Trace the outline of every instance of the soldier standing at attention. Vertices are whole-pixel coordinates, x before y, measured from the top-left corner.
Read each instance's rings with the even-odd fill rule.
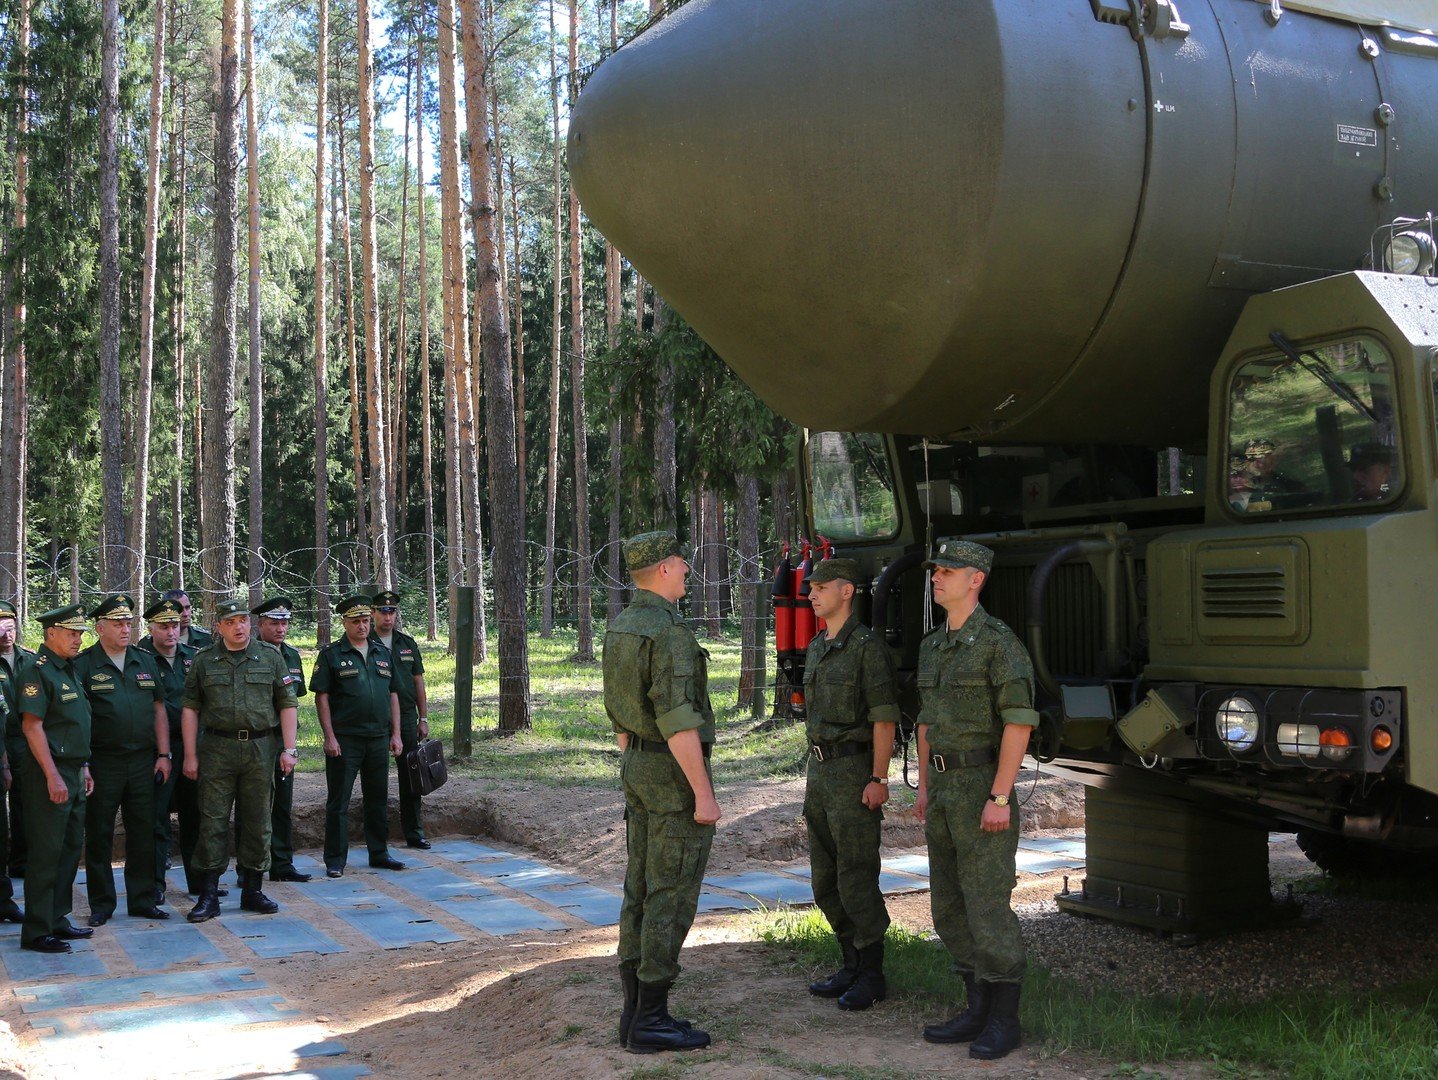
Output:
[[[603,642],[604,702],[622,754],[621,777],[625,796],[628,858],[617,946],[625,1001],[620,1022],[620,1043],[633,1053],[696,1049],[711,1044],[708,1034],[668,1014],[668,993],[680,969],[678,954],[696,913],[701,884],[721,810],[714,796],[708,759],[716,733],[707,690],[707,657],[677,610],[690,568],[672,533],[651,531],[624,542],[625,563],[637,589],[631,604],[610,623]]]
[[[198,626],[192,625],[192,608],[190,598],[184,589],[174,588],[162,593],[162,599],[175,601],[181,613],[180,643],[192,648],[197,652],[211,646],[215,640],[214,635]]]
[[[179,602],[161,598],[143,613],[151,633],[136,646],[154,656],[164,698],[172,751],[183,752],[181,717],[184,684],[197,650],[180,643],[181,621]],[[188,893],[198,894],[199,883],[193,871],[193,855],[198,836],[199,818],[196,782],[184,776],[178,762],[172,762],[172,769],[164,784],[156,788],[156,904],[165,903],[167,861],[171,847],[171,806],[178,811],[181,855]]]
[[[295,869],[292,833],[292,813],[295,771],[284,771],[277,762],[274,780],[274,796],[271,815],[270,866],[270,881],[301,883],[310,881],[312,876]],[[297,651],[285,642],[292,617],[292,601],[287,596],[276,596],[265,600],[250,611],[257,619],[258,633],[261,641],[280,653],[288,672],[288,684],[297,698],[307,695],[301,658]]]
[[[859,567],[852,559],[832,558],[819,563],[810,576],[810,597],[816,616],[825,620],[828,632],[813,639],[806,654],[804,676],[809,752],[804,813],[808,835],[815,902],[827,918],[840,943],[844,966],[830,977],[810,985],[810,994],[838,999],[839,1009],[864,1010],[887,996],[883,972],[884,938],[889,919],[879,883],[882,806],[889,799],[888,772],[899,716],[893,664],[887,646],[852,612]]]
[[[394,663],[392,684],[400,703],[400,732],[403,754],[416,748],[420,740],[428,738],[427,699],[422,655],[415,639],[397,629],[401,596],[395,592],[387,590],[374,595],[372,602],[373,628],[370,636],[389,649]],[[399,802],[402,828],[407,847],[428,850],[431,846],[424,833],[421,796],[408,791],[407,776],[401,771],[399,782]]]
[[[144,919],[168,919],[169,913],[157,907],[154,890],[156,852],[154,842],[156,778],[168,779],[172,765],[169,728],[161,682],[152,655],[129,645],[135,613],[132,599],[124,593],[105,596],[92,612],[98,641],[80,653],[73,666],[88,699],[92,715],[91,762],[94,790],[86,805],[86,887],[90,908],[89,927],[104,926],[114,914],[117,898],[112,872],[116,813],[122,813],[126,835],[125,877],[128,914]]]
[[[309,687],[315,692],[318,717],[323,732],[326,761],[327,798],[324,855],[327,877],[343,877],[349,847],[348,816],[356,775],[360,778],[365,836],[371,867],[402,871],[405,866],[388,852],[388,785],[390,756],[401,753],[399,700],[393,688],[393,667],[390,651],[371,637],[371,597],[357,595],[341,600],[335,609],[343,620],[344,636],[320,649]]]
[[[29,855],[25,891],[26,906],[21,935],[21,948],[48,953],[71,952],[69,941],[93,936],[93,929],[73,927],[69,922],[74,884],[83,845],[85,800],[94,789],[89,768],[91,712],[72,663],[80,651],[83,633],[89,629],[79,603],[45,612],[39,617],[45,640],[36,657],[19,675],[19,697],[23,728],[29,752],[23,760],[25,815]]]
[[[241,599],[227,599],[216,606],[221,641],[195,657],[183,692],[184,775],[197,782],[201,824],[194,860],[201,890],[196,904],[187,917],[190,922],[201,922],[219,915],[219,878],[227,862],[230,815],[233,806],[239,834],[236,855],[242,909],[272,915],[279,907],[262,892],[264,873],[270,863],[270,821],[276,758],[283,773],[292,772],[298,753],[296,746],[297,704],[286,665],[276,651],[251,640],[250,616]]]
[[[3,726],[3,742],[0,746],[0,778],[4,781],[0,794],[0,921],[21,922],[20,908],[14,904],[10,878],[23,878],[27,858],[22,801],[22,762],[28,752],[21,726],[18,696],[18,679],[23,665],[33,661],[35,655],[18,644],[18,614],[13,604],[0,600],[0,722]],[[8,827],[4,803],[8,794]]]
[[[1024,646],[1006,625],[986,613],[978,601],[993,560],[992,550],[969,541],[946,541],[925,567],[932,572],[933,599],[948,616],[920,645],[917,675],[921,704],[917,731],[921,770],[915,810],[926,825],[934,928],[953,958],[967,989],[967,1009],[945,1023],[925,1026],[924,1039],[938,1043],[971,1042],[971,1058],[1001,1059],[1019,1044],[1019,999],[1027,962],[1019,923],[1010,905],[1019,828],[1011,793],[1038,714],[1034,710],[1032,665]]]

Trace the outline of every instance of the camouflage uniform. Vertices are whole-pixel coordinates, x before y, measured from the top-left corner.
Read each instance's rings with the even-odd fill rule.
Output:
[[[414,638],[395,628],[389,646],[394,663],[393,669],[392,688],[398,697],[400,708],[400,734],[405,754],[415,749],[419,742],[419,715],[416,676],[424,676],[425,669],[419,645]],[[405,781],[401,779],[399,787],[399,803],[402,831],[406,841],[412,846],[418,846],[425,838],[423,823],[421,796],[410,793]],[[369,641],[385,645],[377,632],[372,630]]]
[[[40,718],[55,768],[70,793],[66,802],[57,804],[50,801],[46,776],[33,756],[27,752],[23,760],[25,813],[29,859],[25,883],[25,920],[21,931],[22,944],[29,945],[68,929],[74,883],[82,851],[85,814],[83,769],[90,756],[91,712],[72,663],[42,645],[34,661],[28,664],[18,678],[20,710]]]
[[[75,673],[89,700],[92,715],[91,766],[94,790],[86,806],[86,887],[92,919],[109,919],[118,902],[112,872],[116,814],[122,814],[125,832],[125,877],[127,909],[131,915],[148,914],[155,906],[156,855],[154,840],[157,753],[155,705],[164,701],[161,681],[150,653],[131,647],[125,648],[123,672],[111,661],[99,641],[82,651],[74,662]]]
[[[22,732],[18,699],[18,681],[26,666],[34,660],[35,654],[16,643],[12,659],[0,655],[0,722],[3,726],[4,749],[12,777],[9,793],[0,792],[0,909],[5,909],[5,901],[13,897],[13,888],[9,878],[24,876],[27,858],[27,847],[24,834],[23,791],[23,760],[30,755]],[[8,823],[5,803],[8,794]]]
[[[166,864],[172,844],[171,809],[175,808],[179,821],[180,854],[186,877],[187,892],[198,892],[198,881],[192,872],[193,856],[199,831],[198,784],[184,776],[182,768],[182,699],[186,678],[196,655],[195,650],[183,644],[177,644],[175,658],[168,658],[159,654],[152,639],[148,635],[135,646],[154,657],[154,665],[159,675],[170,732],[170,743],[174,759],[170,776],[164,784],[156,788],[156,862],[155,873],[157,897],[163,898],[166,887]]]
[[[620,771],[626,803],[628,861],[619,929],[620,964],[636,964],[640,982],[670,984],[679,973],[678,955],[696,913],[700,887],[714,835],[714,826],[695,823],[695,795],[678,762],[667,752],[650,752],[639,745],[665,747],[669,736],[696,728],[707,755],[716,735],[707,689],[707,656],[673,604],[654,593],[639,588],[631,604],[611,622],[603,642],[604,700],[613,731],[630,735]]]
[[[219,875],[227,863],[230,812],[233,806],[241,831],[235,859],[241,871],[263,872],[270,864],[270,821],[274,774],[281,735],[277,713],[298,706],[286,666],[278,653],[252,638],[242,652],[231,651],[222,640],[196,655],[185,683],[181,706],[198,712],[201,735],[198,740],[200,832],[194,858],[196,875]]]
[[[277,759],[274,772],[274,792],[271,816],[271,875],[294,871],[294,857],[292,815],[294,784],[294,772],[285,774]],[[287,682],[297,699],[307,694],[301,658],[297,650],[283,642],[278,644],[260,642],[279,652],[287,671]]]
[[[932,910],[935,929],[953,958],[959,972],[982,983],[1020,983],[1025,973],[1025,954],[1019,924],[1008,902],[1014,883],[1019,824],[1018,805],[1011,804],[1011,827],[1001,832],[984,832],[979,824],[996,775],[996,761],[970,767],[948,765],[943,772],[926,762],[928,802],[925,834],[929,850]],[[941,625],[920,644],[917,676],[922,705],[917,724],[926,726],[930,754],[944,756],[999,746],[1005,724],[1035,725],[1032,666],[1023,645],[1008,627],[978,606],[959,629],[951,631]]]
[[[808,647],[804,672],[808,740],[820,750],[809,754],[804,811],[808,834],[814,898],[841,942],[860,950],[883,939],[889,920],[879,883],[882,809],[867,809],[861,798],[873,770],[873,723],[897,723],[900,718],[892,661],[886,645],[852,614],[834,638],[817,635]],[[846,756],[830,755],[843,744],[863,745],[863,752]]]
[[[365,838],[371,862],[388,858],[388,788],[392,719],[391,706],[393,669],[390,651],[372,639],[363,655],[344,636],[320,649],[311,677],[310,690],[328,695],[331,725],[342,752],[336,757],[326,757],[327,798],[324,855],[327,870],[346,867],[349,844],[349,810],[356,776],[360,778]]]

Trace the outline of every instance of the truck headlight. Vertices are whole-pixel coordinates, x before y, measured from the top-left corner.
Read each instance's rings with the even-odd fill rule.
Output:
[[[1388,272],[1396,274],[1432,274],[1438,254],[1438,248],[1433,237],[1423,232],[1400,232],[1387,242],[1384,252],[1384,264]]]
[[[1215,727],[1218,738],[1233,752],[1245,753],[1253,749],[1259,737],[1260,722],[1257,707],[1243,695],[1234,695],[1222,702],[1218,708],[1215,719]]]

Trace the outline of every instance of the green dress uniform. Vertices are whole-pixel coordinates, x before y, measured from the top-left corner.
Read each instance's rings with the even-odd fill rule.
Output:
[[[930,760],[926,763],[928,800],[926,828],[934,926],[961,975],[980,984],[1021,984],[1026,965],[1020,926],[1010,904],[1019,831],[1018,807],[1014,805],[1009,829],[985,833],[979,824],[995,778],[1004,725],[1035,726],[1033,669],[1025,647],[1006,625],[977,607],[957,631],[940,626],[921,641],[916,675],[922,703],[917,723],[926,726]]]
[[[126,841],[124,879],[128,914],[149,915],[155,907],[156,854],[154,840],[157,751],[155,706],[164,702],[162,683],[152,655],[135,647],[126,647],[122,669],[107,654],[98,641],[80,653],[74,662],[75,673],[89,700],[92,717],[91,766],[94,790],[86,806],[86,887],[92,920],[110,918],[118,902],[112,872],[116,814],[122,814]]]
[[[89,761],[91,746],[91,710],[73,664],[43,646],[18,677],[20,711],[40,718],[55,768],[69,793],[64,803],[51,802],[45,773],[32,755],[26,754],[23,763],[25,817],[29,858],[25,883],[25,917],[21,935],[22,945],[35,946],[41,939],[68,933],[74,885],[82,852],[85,821],[84,765]]]
[[[666,741],[683,730],[697,730],[707,760],[715,738],[715,726],[707,689],[707,656],[675,605],[651,591],[638,589],[631,604],[610,623],[603,642],[604,702],[614,731],[630,736],[622,758],[621,777],[625,797],[628,859],[620,919],[618,952],[622,970],[633,967],[640,983],[670,985],[680,972],[679,952],[695,917],[702,879],[716,827],[695,822],[695,794]]]
[[[274,794],[271,813],[270,868],[272,879],[277,875],[295,872],[292,819],[294,784],[294,772],[285,773],[276,759],[274,778]],[[294,648],[283,642],[277,644],[261,642],[270,648],[278,651],[286,668],[288,684],[297,699],[307,694],[301,658]]]
[[[270,860],[270,830],[273,777],[280,749],[279,711],[298,706],[288,671],[279,653],[252,638],[243,651],[232,651],[222,641],[198,653],[189,669],[181,705],[198,713],[200,734],[198,741],[198,797],[201,825],[194,856],[195,874],[217,879],[228,861],[228,833],[232,806],[240,829],[235,861],[240,872],[258,875],[268,868]]]
[[[23,760],[30,755],[22,730],[20,710],[18,706],[18,682],[26,665],[33,662],[36,654],[16,644],[12,655],[0,655],[0,702],[3,706],[4,744],[13,782],[8,793],[9,813],[8,832],[0,820],[0,844],[8,843],[8,850],[0,851],[0,870],[9,878],[24,878],[27,860],[27,847],[24,828],[23,793]],[[4,807],[0,805],[0,817],[4,817]]]
[[[392,684],[400,705],[400,730],[403,752],[407,753],[415,749],[419,742],[419,713],[415,676],[423,676],[425,669],[419,645],[414,638],[396,629],[388,643],[372,630],[370,641],[379,643],[389,649],[394,662]],[[423,824],[421,796],[412,793],[402,778],[399,785],[399,801],[401,826],[406,842],[413,846],[420,846],[425,839]]]
[[[821,633],[809,644],[803,673],[809,747],[804,812],[808,836],[815,903],[825,915],[840,942],[847,970],[858,973],[873,952],[878,975],[882,975],[882,942],[890,921],[879,883],[882,810],[866,808],[861,798],[873,772],[873,724],[898,722],[900,718],[893,663],[886,645],[853,613],[832,639]]]
[[[162,902],[166,889],[166,862],[172,845],[171,810],[176,810],[179,823],[180,854],[186,877],[187,893],[197,893],[199,883],[192,870],[194,853],[199,831],[198,784],[183,775],[181,764],[182,733],[181,722],[183,692],[187,676],[196,655],[196,650],[179,643],[172,659],[160,655],[151,637],[146,636],[136,647],[151,654],[160,679],[170,732],[170,743],[174,757],[171,773],[167,781],[156,789],[156,866],[155,871],[157,902]]]
[[[327,799],[324,856],[327,872],[345,869],[349,846],[349,810],[356,776],[360,781],[363,810],[363,829],[371,863],[388,859],[388,795],[394,667],[390,651],[372,639],[363,653],[343,637],[320,649],[310,681],[311,691],[327,694],[332,728],[340,747],[340,755],[326,758]]]

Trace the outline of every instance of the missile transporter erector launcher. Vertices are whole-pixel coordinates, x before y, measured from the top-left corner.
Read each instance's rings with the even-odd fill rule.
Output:
[[[1267,908],[1266,830],[1292,827],[1320,865],[1369,863],[1388,851],[1438,851],[1438,668],[1423,655],[1438,635],[1438,279],[1434,272],[1438,163],[1438,4],[1419,0],[902,0],[693,0],[607,59],[589,79],[570,122],[570,168],[589,217],[772,407],[810,429],[802,462],[809,526],[865,565],[871,614],[909,670],[926,624],[921,555],[938,536],[979,537],[999,553],[983,603],[1029,640],[1043,691],[1035,753],[1088,785],[1088,880],[1064,904],[1180,932],[1223,926]]]

